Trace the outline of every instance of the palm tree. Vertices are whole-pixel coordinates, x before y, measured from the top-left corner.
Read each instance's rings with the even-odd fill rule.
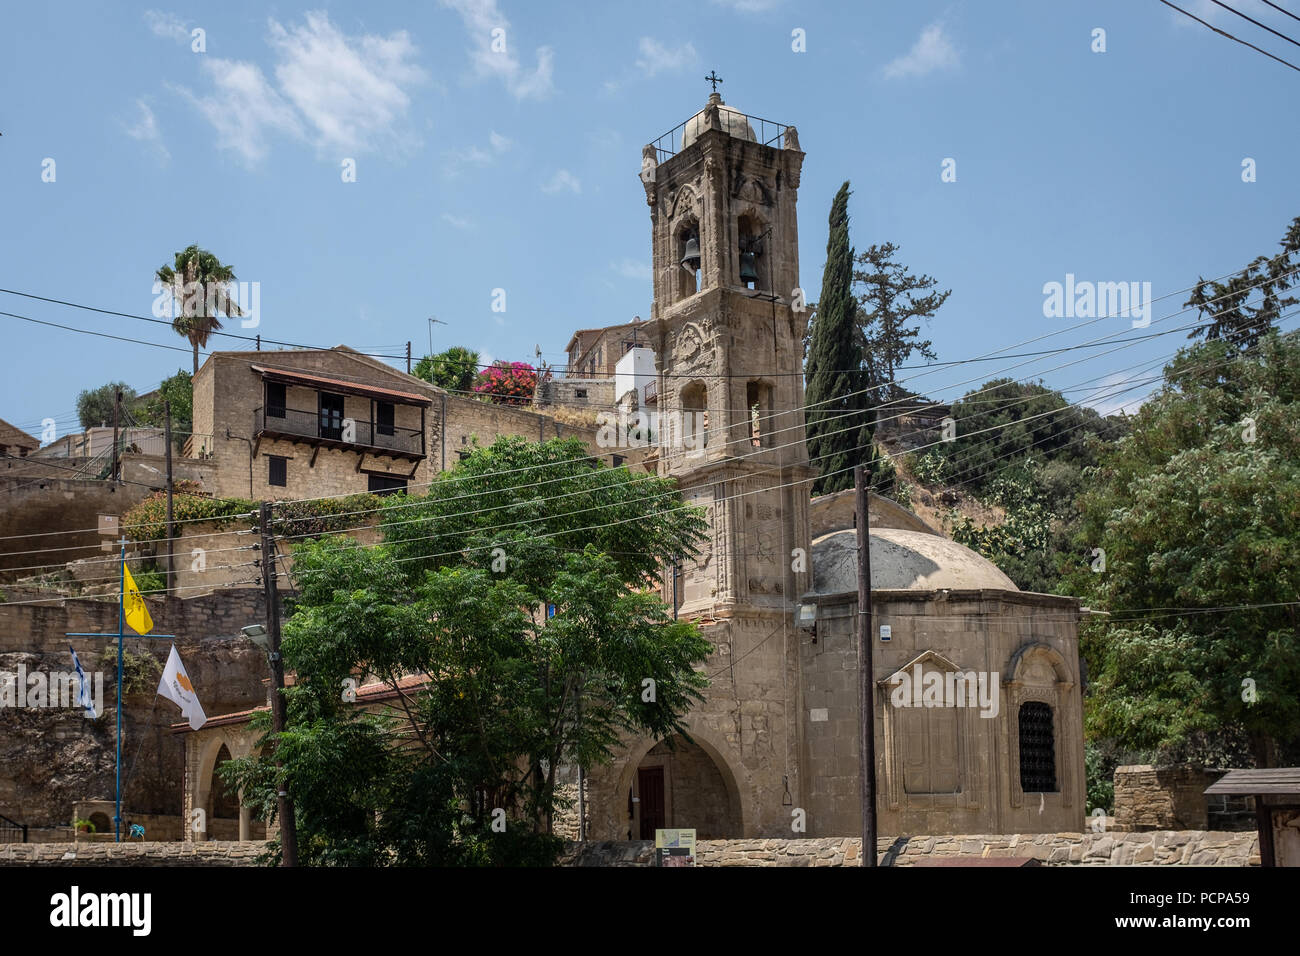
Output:
[[[240,306],[230,298],[228,287],[236,278],[232,266],[223,264],[215,255],[193,244],[175,254],[173,266],[164,265],[156,271],[155,278],[168,289],[174,301],[180,304],[180,314],[174,318],[173,328],[176,333],[188,339],[193,347],[193,373],[197,374],[199,367],[199,349],[205,346],[212,333],[222,328],[218,315],[239,317],[244,314]]]

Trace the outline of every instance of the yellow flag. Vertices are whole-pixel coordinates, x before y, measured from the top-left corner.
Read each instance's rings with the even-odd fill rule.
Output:
[[[153,627],[153,623],[144,600],[128,569],[124,565],[124,592],[123,596],[125,623],[139,634],[143,635],[149,633]]]

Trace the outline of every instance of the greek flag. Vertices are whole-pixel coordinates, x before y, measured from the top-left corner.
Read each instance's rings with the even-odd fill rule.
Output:
[[[84,709],[87,717],[94,719],[98,716],[95,711],[91,696],[91,689],[82,667],[74,649],[69,646],[74,666],[78,676],[78,705]]]

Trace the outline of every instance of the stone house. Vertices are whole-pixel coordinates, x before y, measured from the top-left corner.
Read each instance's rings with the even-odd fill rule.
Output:
[[[566,378],[602,379],[612,377],[619,359],[630,349],[646,343],[646,337],[643,331],[644,324],[638,316],[633,322],[592,329],[581,329],[574,332],[565,350],[568,355]]]
[[[535,440],[576,434],[597,454],[594,430],[573,426],[526,408],[493,404],[455,395],[342,345],[332,349],[267,352],[212,352],[194,379],[194,439],[187,453],[210,466],[204,489],[219,496],[274,500],[417,489],[464,457],[475,444],[489,444],[499,435],[519,435]]]
[[[34,437],[0,418],[0,456],[26,457],[39,447],[39,442]]]

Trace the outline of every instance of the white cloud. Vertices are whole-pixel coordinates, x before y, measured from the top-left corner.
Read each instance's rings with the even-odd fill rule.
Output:
[[[946,33],[943,22],[936,22],[924,28],[916,42],[908,53],[892,61],[884,67],[884,76],[891,79],[926,75],[938,70],[955,68],[959,63],[959,55]]]
[[[558,169],[553,175],[550,180],[541,186],[543,192],[554,194],[564,190],[568,190],[576,194],[581,192],[581,185],[579,180],[566,169]]]
[[[651,267],[648,263],[625,257],[617,262],[612,262],[610,266],[613,271],[626,278],[640,280],[650,280],[653,274]]]
[[[494,131],[489,132],[489,148],[471,145],[458,150],[451,150],[443,152],[443,173],[449,177],[455,177],[461,174],[465,168],[471,166],[484,167],[492,164],[499,155],[509,150],[513,144],[512,140]]]
[[[151,9],[145,12],[144,17],[152,33],[156,36],[188,44],[191,39],[190,31],[182,20],[174,14]]]
[[[263,159],[269,150],[268,134],[274,131],[301,139],[304,134],[300,120],[291,107],[268,82],[259,67],[252,63],[205,57],[200,67],[212,82],[213,92],[201,97],[184,88],[176,88],[213,127],[217,135],[214,145],[237,152],[245,162],[251,165]]]
[[[442,5],[458,13],[470,37],[472,59],[477,76],[499,78],[510,93],[518,99],[542,99],[553,91],[554,54],[550,47],[542,46],[535,50],[536,68],[531,70],[524,67],[514,52],[516,39],[505,16],[498,10],[496,0],[441,0]],[[501,31],[494,37],[493,30]]]
[[[275,54],[275,85],[268,81],[260,67],[249,61],[203,57],[201,68],[212,82],[212,91],[201,96],[181,87],[180,91],[218,131],[220,147],[235,149],[250,164],[264,158],[269,148],[268,133],[277,132],[310,142],[320,151],[347,155],[382,150],[406,151],[415,145],[414,136],[402,127],[411,102],[407,89],[426,80],[426,72],[413,62],[417,52],[405,30],[386,35],[344,35],[323,12],[308,12],[304,24],[286,28],[274,20],[268,21],[268,41]]]
[[[321,149],[361,151],[393,141],[411,102],[405,88],[426,80],[426,72],[412,61],[417,52],[406,31],[397,31],[387,36],[365,35],[350,38],[341,33],[323,12],[308,12],[305,25],[287,29],[270,20],[270,43],[281,55],[275,71],[282,93],[293,103],[315,129],[315,141]]]
[[[663,71],[676,71],[689,66],[697,60],[697,53],[692,43],[686,42],[675,48],[671,48],[650,37],[642,37],[639,42],[639,55],[635,65],[644,72],[647,77],[652,77]]]
[[[132,138],[144,143],[152,148],[160,162],[165,163],[170,160],[170,154],[163,141],[160,129],[153,111],[143,99],[137,99],[136,104],[138,111],[138,120],[132,125],[123,124],[126,134]]]
[[[453,215],[453,214],[444,212],[441,216],[442,220],[456,228],[462,230],[471,228],[473,224],[470,219]]]

